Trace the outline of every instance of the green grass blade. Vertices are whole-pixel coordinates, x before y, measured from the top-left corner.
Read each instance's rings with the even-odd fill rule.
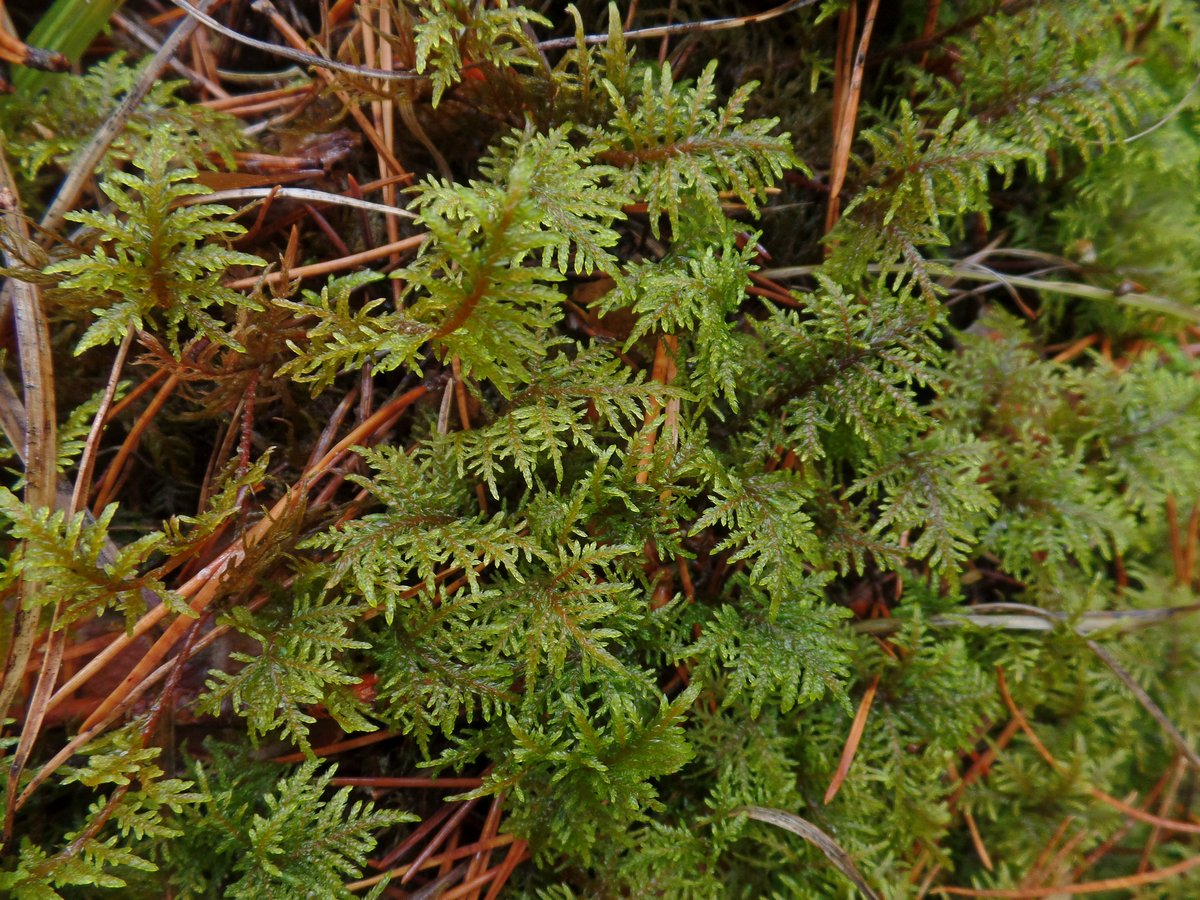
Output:
[[[112,15],[122,4],[124,0],[57,0],[41,18],[26,39],[30,45],[45,50],[64,54],[73,63],[79,63],[83,53],[96,37],[104,30]],[[20,93],[35,93],[50,84],[59,74],[25,68],[15,68],[12,77],[14,88]]]

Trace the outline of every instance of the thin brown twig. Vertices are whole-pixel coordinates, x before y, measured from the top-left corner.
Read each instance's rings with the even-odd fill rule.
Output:
[[[86,827],[61,851],[54,857],[39,864],[45,866],[56,864],[81,853],[87,843],[96,837],[116,810],[119,803],[135,782],[130,779],[116,786],[104,807],[91,819]],[[185,639],[183,652],[171,671],[167,684],[149,713],[145,725],[140,729],[139,739],[143,748],[148,743],[166,706],[170,703],[183,668],[182,662],[185,658],[197,631],[197,623],[193,623]],[[21,796],[26,798],[32,789],[32,783]]]
[[[49,760],[42,766],[25,787],[17,801],[18,810],[47,779],[82,747],[106,729],[147,691],[164,678],[169,678],[179,664],[187,662],[230,631],[229,625],[218,625],[190,644],[186,637],[181,651],[161,666],[129,693],[126,698],[103,718],[86,729],[82,729]],[[268,601],[269,597],[265,595],[246,606],[251,611],[255,611]]]
[[[456,808],[456,803],[446,803],[429,816],[410,834],[401,842],[380,859],[372,859],[368,862],[373,868],[384,870],[391,870],[399,860],[416,847],[446,819]]]
[[[333,75],[325,68],[318,68],[317,73],[343,105],[362,130],[363,134],[392,170],[395,174],[407,174],[407,170],[395,158],[382,137],[367,118],[356,101],[352,100],[347,92],[336,87]],[[301,51],[306,46],[304,40],[286,19],[277,12],[268,0],[254,0],[252,7],[257,11],[264,12],[281,35],[294,47]]]
[[[340,271],[389,256],[398,251],[412,250],[420,246],[426,238],[426,234],[418,234],[401,240],[393,244],[385,244],[350,256],[309,265],[292,268],[286,275],[289,279],[301,279]],[[269,285],[276,285],[285,280],[284,273],[278,271],[264,276],[258,275],[232,281],[226,286],[238,290]]]
[[[1175,576],[1177,583],[1183,583],[1184,561],[1184,553],[1178,518],[1177,501],[1173,494],[1168,494],[1166,498],[1166,515],[1168,527],[1169,541]]]
[[[1011,898],[1015,900],[1096,893],[1128,889],[1156,883],[1175,877],[1200,866],[1200,854],[1164,868],[1131,876],[1118,877],[1071,885],[1013,889],[978,889],[952,886],[936,888],[936,892],[947,895],[986,898]]]
[[[964,809],[962,812],[974,847],[985,869],[990,872],[994,870],[994,865],[981,836],[976,822],[969,809]]]
[[[371,745],[396,737],[396,733],[387,731],[378,731],[357,737],[343,740],[319,747],[313,748],[312,754],[318,757],[326,757]],[[302,752],[297,752],[273,757],[271,761],[280,764],[294,764],[302,762],[310,757]]]
[[[997,680],[1001,697],[1016,722],[1039,754],[1054,771],[1061,773],[1064,769],[1042,742],[1010,695],[1002,667],[997,667]],[[1179,832],[1200,834],[1200,824],[1196,824],[1169,820],[1145,812],[1093,787],[1089,791],[1093,797],[1131,817],[1148,824],[1164,826]]]
[[[386,789],[402,788],[409,789],[476,789],[482,784],[482,779],[477,777],[394,776],[381,776],[377,777],[367,776],[334,777],[330,783],[335,786],[353,786]]]
[[[301,85],[292,85],[286,87],[235,95],[220,99],[202,101],[200,105],[210,109],[226,111],[233,113],[245,107],[257,106],[263,103],[283,99],[314,90],[315,86],[312,82]]]
[[[1184,547],[1182,575],[1182,584],[1189,586],[1193,583],[1198,544],[1200,544],[1200,500],[1193,504],[1192,511],[1189,517],[1184,543]]]
[[[1060,823],[1035,860],[1030,870],[1022,881],[1022,887],[1033,887],[1042,876],[1043,870],[1051,860],[1051,855],[1068,830],[1075,819],[1075,815],[1067,815]]]
[[[483,827],[480,833],[480,841],[486,841],[496,836],[499,830],[505,795],[501,793],[494,797]],[[492,848],[488,847],[475,855],[472,859],[464,879],[465,884],[471,884],[486,871],[490,868]],[[478,896],[478,889],[473,894],[477,900]]]

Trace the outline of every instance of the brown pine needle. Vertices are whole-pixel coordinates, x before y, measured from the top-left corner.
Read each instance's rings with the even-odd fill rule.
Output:
[[[1074,815],[1068,815],[1061,822],[1038,856],[1030,870],[1023,880],[1023,886],[1033,886],[1044,877],[1043,872],[1046,868],[1056,848],[1075,819]]]
[[[287,275],[292,279],[301,279],[350,269],[364,263],[380,259],[401,251],[416,249],[426,239],[426,235],[422,234],[405,238],[392,244],[386,244],[349,256],[314,264],[292,268]],[[274,272],[264,277],[260,275],[252,276],[230,282],[227,287],[237,290],[242,290],[258,286],[260,282],[264,285],[275,285],[285,280],[282,272]]]
[[[985,775],[987,771],[995,761],[1000,751],[1004,749],[1019,730],[1021,726],[1014,720],[1010,720],[996,739],[987,749],[982,752],[963,776],[948,801],[952,806],[961,798],[962,794],[969,785]]]
[[[417,856],[408,872],[401,876],[400,883],[405,885],[421,866],[430,859],[455,830],[460,827],[463,820],[473,807],[477,804],[479,800],[469,800],[459,804],[458,808]]]
[[[348,883],[346,889],[352,891],[361,890],[379,883],[389,877],[399,877],[415,871],[437,867],[444,862],[463,858],[487,850],[495,849],[516,843],[514,836],[509,834],[501,834],[487,840],[461,846],[445,854],[430,857],[419,863],[408,864],[368,878]]]
[[[823,803],[827,805],[835,798],[851,767],[868,719],[880,678],[877,674],[861,700],[834,776],[825,794]]]
[[[1190,586],[1193,581],[1197,547],[1200,542],[1200,502],[1196,502],[1193,506],[1187,527],[1183,558],[1183,584]]]
[[[420,776],[396,777],[336,777],[331,780],[332,786],[350,786],[383,789],[395,788],[416,789],[462,789],[469,790],[477,788],[482,784],[482,779],[475,777],[442,777]]]
[[[1173,494],[1166,497],[1166,509],[1170,546],[1176,579],[1177,583],[1183,584],[1185,569],[1184,553],[1178,518],[1177,501]]]
[[[1165,818],[1148,812],[1097,789],[1093,788],[1091,792],[1092,796],[1104,803],[1116,809],[1129,818],[1166,830],[1182,833],[1200,834],[1200,824]]]
[[[518,864],[527,858],[527,844],[523,841],[517,841],[513,845],[499,868],[499,872],[484,900],[496,900],[505,884]]]
[[[989,872],[993,871],[993,863],[980,834],[976,821],[969,810],[963,810],[963,816],[968,828],[969,833],[977,854],[985,868]]]
[[[1006,678],[1002,667],[996,666],[998,688],[1002,698],[1014,719],[1039,754],[1056,772],[1062,772],[1062,767],[1045,746],[1030,725],[1027,719],[1013,700],[1007,686]]]
[[[378,731],[315,748],[311,751],[318,757],[329,756],[388,740],[397,736],[395,732],[385,731]],[[272,762],[283,764],[294,764],[302,762],[308,758],[302,751],[272,758]]]
[[[1200,866],[1200,855],[1196,855],[1171,866],[1135,875],[1112,878],[1066,886],[1050,886],[1034,888],[1006,889],[978,889],[952,886],[936,888],[937,893],[948,895],[987,898],[1011,898],[1017,900],[1028,898],[1053,897],[1065,895],[1078,895],[1128,889],[1167,880]]]

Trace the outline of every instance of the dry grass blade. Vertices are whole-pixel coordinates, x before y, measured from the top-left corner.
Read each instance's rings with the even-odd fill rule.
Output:
[[[12,279],[12,305],[23,382],[26,423],[24,454],[26,477],[25,500],[31,507],[49,509],[55,507],[57,494],[57,436],[54,380],[49,329],[37,286]],[[39,585],[25,581],[21,586],[20,602],[15,617],[0,695],[0,723],[20,687],[34,644],[40,619],[39,606],[26,601],[37,594]],[[29,230],[22,213],[18,192],[5,156],[5,142],[0,134],[0,212],[5,220],[4,229],[24,243],[30,240]],[[6,801],[5,842],[11,834],[11,811],[21,772],[21,758],[16,758],[10,771]],[[15,264],[8,252],[8,244],[5,240],[0,246],[6,266]],[[26,741],[31,744],[36,733]]]
[[[800,836],[821,851],[834,867],[838,869],[868,900],[881,900],[881,895],[874,890],[858,870],[850,856],[825,832],[800,816],[784,811],[765,807],[747,806],[735,810],[734,814],[744,814],[750,818],[782,828]]]
[[[392,217],[415,219],[415,214],[403,208],[361,200],[324,191],[302,188],[274,187],[270,188],[251,188],[224,190],[189,198],[183,205],[192,205],[200,203],[214,203],[234,200],[259,199],[274,197],[337,205],[361,209]]]

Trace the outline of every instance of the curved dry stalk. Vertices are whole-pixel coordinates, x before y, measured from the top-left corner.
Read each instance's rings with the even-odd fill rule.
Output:
[[[798,815],[777,809],[753,806],[746,806],[733,811],[733,815],[744,814],[750,818],[770,824],[798,835],[814,846],[869,900],[882,900],[881,895],[873,889],[858,870],[852,858],[832,837],[812,823]]]
[[[236,42],[302,64],[358,76],[391,81],[409,81],[426,79],[426,75],[410,70],[396,70],[351,64],[256,39],[230,28],[183,0],[170,0],[173,4],[186,12],[188,16]],[[622,33],[625,38],[637,40],[686,35],[697,32],[727,30],[761,23],[816,4],[817,0],[791,0],[761,13],[629,30]],[[576,46],[576,38],[570,37],[539,42],[536,46],[540,50],[568,49]],[[611,39],[609,34],[586,35],[584,40],[587,45],[605,44]],[[270,5],[257,0],[252,7],[261,12]]]
[[[348,74],[393,81],[422,80],[426,76],[410,71],[393,71],[351,64],[256,39],[228,27],[207,14],[204,10],[192,6],[183,0],[170,0],[173,4],[182,10],[196,23],[200,23],[236,42],[300,64],[338,71]],[[260,4],[256,3],[252,6],[257,11],[262,11]]]
[[[627,40],[638,40],[687,35],[692,33],[735,29],[765,22],[816,4],[817,0],[791,0],[773,8],[755,14],[672,24],[623,31],[622,37]],[[555,39],[541,42],[537,45],[540,50],[566,49],[576,46],[575,37]],[[607,43],[611,39],[608,34],[586,35],[585,44],[592,45]]]

